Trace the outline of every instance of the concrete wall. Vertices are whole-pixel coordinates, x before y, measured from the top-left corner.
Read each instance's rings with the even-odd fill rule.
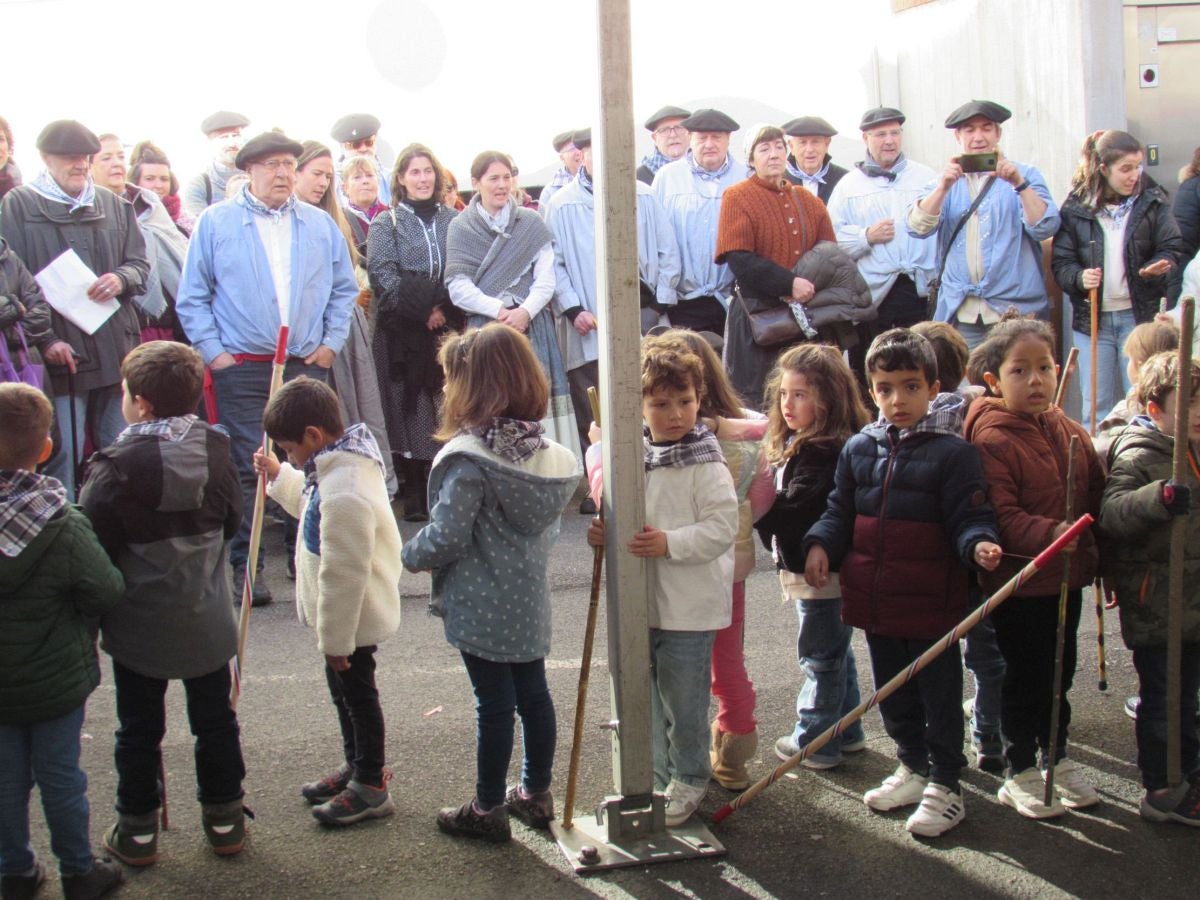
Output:
[[[1099,128],[1126,127],[1126,99],[1123,78],[1123,20],[1120,0],[938,0],[893,14],[892,39],[879,49],[878,87],[882,103],[897,103],[907,116],[905,144],[909,155],[938,169],[956,151],[951,132],[942,126],[947,114],[968,99],[991,99],[1013,110],[1014,116],[1004,127],[1002,148],[1012,159],[1036,165],[1043,172],[1054,196],[1060,200],[1066,195],[1084,135]]]

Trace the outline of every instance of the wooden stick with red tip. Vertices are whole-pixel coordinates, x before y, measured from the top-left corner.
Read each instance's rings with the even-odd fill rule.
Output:
[[[267,476],[263,473],[258,476],[243,590],[238,632],[237,654],[232,663],[232,681],[230,701],[235,710],[240,699],[242,675],[245,657],[257,564],[260,548],[266,497]],[[268,401],[282,384],[287,357],[288,326],[282,325],[279,331],[273,362]],[[272,453],[272,441],[264,431],[262,443],[265,454]]]
[[[1086,514],[1073,523],[1070,528],[1025,566],[1011,579],[968,616],[909,665],[843,717],[834,725],[816,737],[799,752],[780,764],[767,776],[761,779],[732,801],[719,809],[713,817],[714,824],[719,823],[754,799],[757,795],[807,758],[821,749],[831,740],[840,736],[867,712],[911,680],[934,660],[957,642],[994,609],[1009,598],[1038,571],[1059,555],[1064,547],[1093,524],[1093,516]]]

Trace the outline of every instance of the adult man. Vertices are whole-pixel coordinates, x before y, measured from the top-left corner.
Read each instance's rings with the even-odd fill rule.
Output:
[[[551,143],[559,157],[561,165],[556,170],[548,184],[543,187],[538,199],[539,209],[544,210],[556,192],[575,179],[581,165],[582,155],[579,148],[573,143],[574,131],[568,131],[556,135]]]
[[[828,201],[828,211],[840,245],[854,260],[870,288],[879,318],[862,327],[869,330],[857,356],[865,356],[865,348],[876,335],[894,327],[906,327],[926,319],[928,284],[935,274],[936,245],[913,238],[903,226],[909,207],[920,198],[935,172],[929,167],[906,158],[902,151],[904,115],[899,109],[880,107],[868,110],[860,121],[866,158],[839,180]]]
[[[835,186],[845,174],[847,170],[832,163],[832,158],[828,153],[832,137],[838,133],[827,121],[820,117],[806,116],[793,119],[781,126],[787,136],[789,151],[785,176],[791,183],[800,185],[827,204]]]
[[[120,308],[91,334],[54,311],[51,326],[58,339],[42,354],[50,367],[57,417],[65,439],[47,466],[47,472],[62,481],[73,498],[75,489],[75,469],[84,449],[85,425],[97,446],[108,446],[124,428],[120,367],[122,359],[139,341],[139,327],[132,300],[143,292],[149,269],[145,246],[132,206],[103,187],[96,187],[89,170],[90,158],[102,149],[96,135],[74,120],[58,120],[47,125],[36,142],[46,168],[34,181],[11,190],[4,199],[0,219],[0,234],[31,271],[38,272],[66,250],[73,249],[97,278],[88,288],[87,297],[98,304],[117,300]]]
[[[242,146],[242,131],[250,122],[245,116],[235,112],[220,110],[203,119],[200,128],[210,142],[212,150],[212,160],[208,171],[194,177],[188,184],[182,198],[184,208],[192,217],[197,217],[208,207],[225,199],[227,180],[238,171],[235,164],[236,157]]]
[[[587,448],[588,424],[593,418],[586,390],[598,384],[598,340],[596,330],[600,304],[596,292],[596,259],[591,128],[574,133],[573,143],[581,152],[582,161],[577,178],[559,191],[544,212],[546,224],[553,236],[556,280],[555,303],[558,333],[582,447]],[[637,183],[639,273],[645,295],[666,309],[675,303],[675,283],[679,274],[679,254],[669,220],[649,186]],[[643,319],[643,332],[658,322],[658,310],[646,306],[651,318],[648,327]]]
[[[344,163],[349,157],[360,156],[371,159],[375,166],[379,190],[379,202],[386,207],[390,205],[390,181],[389,176],[376,151],[381,123],[377,117],[364,113],[348,114],[335,122],[331,130],[331,135],[341,146],[343,152],[335,171],[335,181],[340,204],[345,207],[349,202],[342,188],[340,173]]]
[[[662,167],[655,176],[652,188],[671,221],[681,257],[681,275],[677,285],[677,303],[668,313],[673,326],[723,334],[729,298],[732,292],[733,276],[727,265],[717,264],[714,259],[721,198],[726,188],[747,178],[750,172],[745,163],[735,161],[729,152],[730,135],[740,127],[731,117],[715,109],[700,109],[681,123],[690,133],[690,148],[683,157]]]
[[[682,157],[688,148],[688,131],[681,123],[692,113],[680,107],[668,105],[661,108],[647,119],[644,126],[651,134],[655,149],[643,159],[637,170],[636,176],[638,180],[646,184],[652,184],[655,173],[666,164]]]
[[[953,130],[961,153],[970,155],[968,168],[994,167],[994,171],[965,171],[963,155],[952,157],[939,177],[926,186],[925,196],[912,206],[906,219],[909,232],[919,238],[937,234],[939,259],[946,259],[934,319],[953,322],[972,349],[984,340],[989,329],[1011,305],[1023,314],[1045,315],[1047,307],[1040,242],[1055,235],[1060,223],[1060,214],[1038,169],[1007,159],[1000,150],[1001,124],[1011,117],[1009,109],[990,101],[970,101],[951,113],[944,125]],[[949,246],[951,234],[983,191],[988,192]]]
[[[300,144],[281,134],[268,132],[249,140],[236,157],[236,165],[248,174],[250,182],[235,198],[218,204],[199,220],[188,251],[176,308],[181,324],[210,369],[218,407],[218,421],[228,429],[248,511],[253,508],[255,482],[251,456],[261,441],[263,411],[268,398],[273,353],[281,323],[289,325],[286,380],[303,374],[323,380],[348,334],[353,303],[358,292],[345,239],[335,222],[322,210],[296,200],[293,194]],[[250,515],[229,546],[237,584],[247,562]],[[254,604],[270,602],[271,593],[260,577],[255,579]]]

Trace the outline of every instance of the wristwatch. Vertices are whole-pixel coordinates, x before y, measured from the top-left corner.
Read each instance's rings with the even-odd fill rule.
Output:
[[[1022,183],[1014,188],[1015,193],[1019,194],[1031,186],[1029,180],[1024,180]]]

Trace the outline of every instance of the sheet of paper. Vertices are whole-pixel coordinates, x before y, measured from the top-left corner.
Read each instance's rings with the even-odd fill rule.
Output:
[[[87,297],[87,290],[99,277],[93,273],[73,249],[67,249],[36,274],[35,278],[51,306],[65,318],[90,335],[95,333],[121,306],[115,298],[104,302],[96,302]]]

